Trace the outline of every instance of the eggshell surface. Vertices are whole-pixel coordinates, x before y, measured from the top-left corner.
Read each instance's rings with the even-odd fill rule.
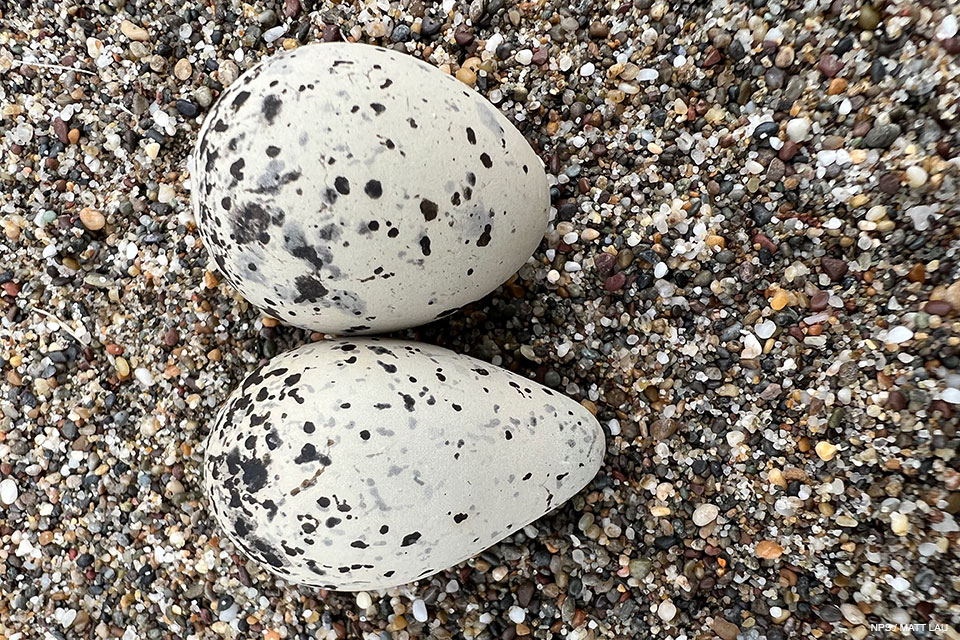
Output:
[[[251,373],[224,405],[207,439],[204,469],[206,487],[213,513],[234,544],[275,574],[294,583],[346,591],[385,588],[423,578],[464,561],[563,503],[588,483],[600,468],[605,448],[602,430],[594,417],[577,402],[525,378],[469,357],[427,344],[373,338],[317,342],[282,354]]]
[[[369,45],[327,42],[275,55],[249,70],[224,91],[202,126],[191,164],[193,205],[202,239],[221,271],[244,297],[278,319],[319,332],[347,334],[391,331],[432,321],[486,295],[510,277],[528,259],[544,235],[549,209],[549,188],[541,162],[522,135],[496,107],[452,77],[411,56]]]

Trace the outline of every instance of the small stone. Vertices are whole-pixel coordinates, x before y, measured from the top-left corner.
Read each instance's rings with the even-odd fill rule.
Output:
[[[905,536],[910,530],[910,523],[907,516],[900,512],[894,512],[890,514],[891,524],[891,528],[894,533],[899,536]]]
[[[174,65],[174,74],[177,79],[183,81],[189,79],[192,74],[192,65],[186,58],[182,58]]]
[[[755,551],[756,556],[765,559],[777,559],[782,555],[783,551],[782,547],[774,541],[768,540],[762,540],[756,544]]]
[[[14,504],[19,496],[19,489],[17,483],[11,478],[6,478],[0,482],[0,502],[8,506]]]
[[[359,591],[355,597],[357,606],[361,610],[365,610],[372,606],[373,602],[371,597],[369,593],[364,591]]]
[[[821,441],[816,444],[815,450],[819,458],[824,461],[829,461],[834,458],[838,449],[835,445],[827,441]]]
[[[696,508],[691,518],[696,526],[703,527],[713,522],[719,514],[719,508],[712,504],[702,504]]]
[[[79,218],[83,226],[88,230],[95,231],[102,229],[105,225],[105,218],[103,214],[91,208],[82,208],[79,213]]]
[[[777,289],[774,293],[770,300],[770,304],[771,308],[777,311],[781,310],[788,305],[790,298],[788,293],[782,289]]]
[[[721,617],[714,618],[714,621],[712,627],[713,631],[723,640],[736,640],[741,631],[738,626]]]
[[[910,270],[907,275],[907,279],[911,282],[920,283],[924,282],[926,278],[926,273],[924,265],[921,263],[916,263]]]
[[[832,54],[825,54],[819,59],[818,68],[823,75],[828,78],[833,78],[842,69],[844,65],[836,55]]]
[[[901,133],[901,128],[895,124],[885,124],[887,125],[875,126],[863,137],[863,145],[869,148],[885,149],[891,146]]]
[[[944,300],[934,300],[926,303],[923,309],[925,313],[938,316],[945,317],[949,315],[953,311],[950,303]]]
[[[862,29],[868,31],[873,31],[878,27],[881,21],[881,14],[871,5],[865,4],[860,7],[860,11],[858,19],[858,26]]]
[[[852,624],[865,624],[867,620],[865,615],[863,613],[856,605],[849,603],[843,603],[840,607],[842,613],[845,619]]]
[[[657,614],[660,619],[665,622],[670,622],[675,616],[678,610],[671,600],[667,600],[659,604],[657,611]]]
[[[415,620],[419,622],[426,622],[428,618],[428,614],[425,602],[419,598],[413,601],[412,612]]]
[[[913,338],[914,334],[912,330],[905,326],[899,325],[891,328],[887,333],[885,341],[886,344],[891,344],[898,345],[908,341]]]
[[[924,186],[927,182],[928,178],[928,174],[922,167],[914,165],[906,169],[905,175],[908,184],[911,188],[918,189]]]
[[[844,260],[830,257],[825,257],[821,259],[821,268],[826,275],[831,279],[829,280],[836,282],[842,278],[847,274],[849,267],[848,263]]]
[[[149,32],[145,29],[135,24],[128,20],[123,20],[120,25],[121,33],[131,40],[141,42],[145,42],[149,40]]]

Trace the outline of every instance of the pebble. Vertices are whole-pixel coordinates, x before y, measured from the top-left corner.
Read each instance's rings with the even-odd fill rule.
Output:
[[[412,612],[415,620],[422,622],[426,622],[428,618],[428,614],[426,606],[422,599],[418,598],[414,600],[412,607]]]
[[[150,38],[149,32],[145,29],[128,20],[123,20],[120,24],[120,31],[129,39],[134,41],[145,42],[149,40]]]
[[[788,137],[792,142],[799,143],[805,141],[810,134],[811,124],[809,120],[805,118],[794,118],[789,120],[786,126],[786,132]]]
[[[714,521],[719,514],[719,509],[715,505],[709,504],[700,504],[694,511],[692,518],[693,521],[697,526],[702,527],[706,526]]]
[[[361,591],[356,594],[355,598],[357,607],[362,611],[367,609],[372,606],[373,601],[370,595],[366,591]]]
[[[12,478],[5,478],[0,483],[0,502],[8,506],[13,505],[17,500],[19,496],[19,489],[17,484]]]
[[[676,615],[677,609],[671,600],[667,600],[660,603],[657,609],[657,616],[663,621],[668,623],[672,621]]]
[[[914,336],[914,332],[907,327],[900,325],[888,330],[885,340],[886,344],[893,344],[898,345],[911,340]]]
[[[92,231],[97,231],[101,229],[105,226],[106,220],[102,213],[91,208],[85,207],[79,211],[79,219],[85,228]]]

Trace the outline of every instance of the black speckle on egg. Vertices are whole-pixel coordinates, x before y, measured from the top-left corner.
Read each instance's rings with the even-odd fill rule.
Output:
[[[425,221],[432,221],[438,216],[438,205],[430,200],[424,198],[420,203],[419,208],[424,217]]]
[[[350,191],[350,187],[349,180],[343,176],[339,176],[335,179],[334,184],[337,192],[342,195],[349,195]]]
[[[401,544],[401,547],[405,547],[410,546],[417,542],[421,537],[421,532],[413,532],[403,537]]]
[[[377,180],[371,178],[366,184],[364,188],[366,195],[373,199],[377,199],[380,198],[383,192],[381,183]]]

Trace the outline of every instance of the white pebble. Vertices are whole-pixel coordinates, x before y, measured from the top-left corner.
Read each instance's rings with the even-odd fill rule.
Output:
[[[657,278],[662,278],[667,275],[668,269],[666,263],[660,262],[655,265],[654,270],[654,276]]]
[[[415,621],[424,622],[428,619],[427,609],[423,600],[419,598],[413,601],[412,610]]]
[[[582,266],[578,263],[573,261],[567,261],[564,265],[564,270],[569,273],[577,272],[581,270]]]
[[[758,162],[754,160],[747,160],[744,165],[747,170],[749,174],[758,174],[763,172],[763,165]]]
[[[0,484],[0,502],[6,505],[11,505],[16,502],[19,495],[19,490],[15,481],[10,478],[5,478]]]
[[[958,32],[958,20],[956,16],[952,14],[948,14],[941,22],[939,27],[936,33],[936,37],[940,39],[946,39],[954,37]]]
[[[146,369],[141,367],[137,367],[134,372],[135,376],[140,383],[146,387],[149,387],[153,385],[155,381],[151,373]]]
[[[357,593],[356,598],[356,604],[361,610],[365,610],[371,606],[373,602],[371,596],[366,591],[362,591]]]
[[[776,324],[774,321],[767,319],[755,326],[756,335],[761,339],[766,339],[771,337],[776,330]]]
[[[271,43],[275,41],[281,37],[286,31],[287,27],[282,25],[279,25],[267,30],[263,34],[263,38],[266,43]]]
[[[167,184],[161,184],[158,188],[158,194],[157,198],[158,202],[163,203],[170,203],[174,199],[175,195],[175,191],[173,187]]]
[[[807,138],[810,132],[811,124],[807,118],[794,118],[789,120],[786,127],[786,132],[789,139],[794,142],[802,142]]]
[[[695,510],[692,516],[692,519],[695,525],[702,527],[711,523],[716,519],[719,514],[719,508],[712,504],[700,504]]]
[[[525,619],[526,614],[525,610],[519,607],[515,606],[510,609],[508,614],[511,621],[517,624],[522,623]]]
[[[552,284],[556,284],[560,279],[561,275],[557,270],[553,269],[548,271],[546,278],[548,282]]]
[[[579,74],[583,77],[588,77],[592,75],[595,71],[595,66],[592,62],[588,62],[580,67]]]
[[[528,49],[524,49],[516,53],[515,58],[518,63],[525,66],[531,64],[533,55],[532,51]]]
[[[747,333],[743,339],[743,348],[740,355],[741,359],[753,359],[762,354],[762,348],[756,336],[751,333]]]
[[[913,337],[914,334],[912,330],[904,326],[900,325],[892,328],[888,331],[885,343],[890,344],[900,344],[909,340]]]
[[[656,80],[659,76],[659,73],[654,69],[641,69],[637,75],[636,80],[643,82],[648,82]]]
[[[928,178],[928,174],[922,167],[914,165],[906,169],[906,175],[909,186],[913,188],[919,188],[926,184]]]
[[[951,404],[960,404],[960,389],[952,388],[947,388],[941,395],[941,399]]]
[[[669,599],[660,604],[657,610],[658,617],[665,622],[670,622],[675,617],[677,610],[675,605]]]

